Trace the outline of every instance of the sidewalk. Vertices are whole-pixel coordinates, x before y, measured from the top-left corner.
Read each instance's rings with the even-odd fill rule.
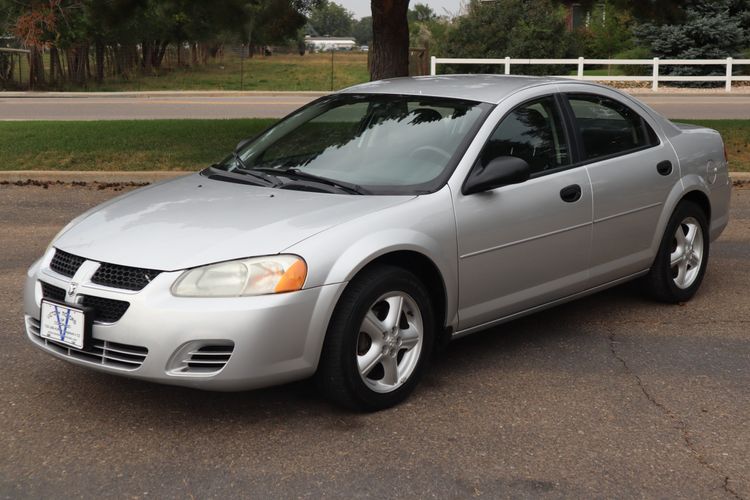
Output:
[[[200,97],[317,97],[334,93],[330,91],[227,91],[213,90],[201,91],[189,90],[185,91],[175,90],[166,90],[164,91],[136,91],[114,92],[46,92],[24,91],[0,91],[0,99],[4,98],[81,98],[102,97],[115,98],[119,97],[126,98]],[[655,93],[649,88],[623,88],[617,89],[641,97],[737,97],[745,97],[750,96],[750,86],[733,88],[732,92],[725,92],[723,88],[709,89],[698,88],[694,89],[662,87]]]

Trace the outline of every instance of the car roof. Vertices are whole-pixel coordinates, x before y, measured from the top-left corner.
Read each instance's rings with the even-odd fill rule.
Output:
[[[344,89],[340,93],[361,93],[415,95],[473,100],[496,104],[508,96],[522,89],[537,86],[571,81],[563,78],[484,74],[468,74],[466,75],[445,75],[397,78],[376,81],[360,84]]]

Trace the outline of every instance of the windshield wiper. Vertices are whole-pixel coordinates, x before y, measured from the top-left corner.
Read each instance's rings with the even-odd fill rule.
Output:
[[[270,176],[267,174],[260,173],[252,169],[248,168],[246,164],[237,151],[233,151],[232,156],[237,166],[230,170],[225,170],[228,172],[235,172],[250,176],[260,181],[265,185],[276,188],[282,184],[275,176]],[[215,170],[218,165],[212,165]]]
[[[294,168],[290,168],[285,170],[281,170],[270,168],[256,168],[255,170],[270,173],[275,176],[285,176],[295,180],[303,180],[328,185],[353,194],[364,195],[372,193],[370,191],[356,184],[332,179],[325,177],[319,176]]]
[[[282,184],[277,180],[271,178],[266,174],[257,173],[248,169],[236,168],[230,171],[218,168],[216,164],[213,164],[209,169],[206,176],[227,179],[225,180],[231,179],[236,182],[239,181],[241,177],[249,177],[252,179],[241,179],[245,183],[270,187],[277,187]]]

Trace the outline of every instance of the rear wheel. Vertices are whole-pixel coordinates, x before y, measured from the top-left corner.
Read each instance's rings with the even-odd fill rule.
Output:
[[[412,273],[394,266],[378,266],[365,271],[350,283],[336,308],[327,333],[317,376],[319,387],[332,401],[353,409],[375,411],[392,406],[403,400],[413,391],[424,371],[432,349],[434,324],[432,305],[425,287]]]
[[[709,251],[708,226],[706,215],[700,206],[690,201],[685,200],[678,204],[668,224],[658,253],[651,270],[644,280],[646,288],[650,295],[660,301],[670,303],[684,302],[692,298],[700,286],[707,266]]]

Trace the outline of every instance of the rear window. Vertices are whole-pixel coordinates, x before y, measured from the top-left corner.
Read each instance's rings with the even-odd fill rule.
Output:
[[[614,156],[653,146],[658,144],[658,138],[653,130],[638,113],[627,106],[615,100],[596,95],[584,94],[567,96],[574,115],[576,125],[583,143],[583,149],[584,159],[590,160]]]

